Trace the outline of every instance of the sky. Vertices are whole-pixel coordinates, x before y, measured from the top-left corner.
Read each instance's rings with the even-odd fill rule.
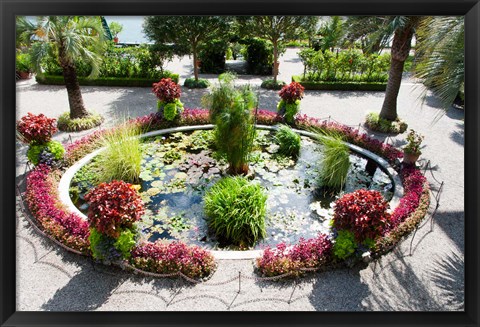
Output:
[[[120,23],[123,27],[122,32],[118,35],[120,43],[144,43],[148,42],[142,30],[143,20],[144,16],[104,16],[108,25],[113,21]]]

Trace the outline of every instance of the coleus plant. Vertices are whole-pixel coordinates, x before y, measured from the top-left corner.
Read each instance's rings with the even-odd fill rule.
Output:
[[[31,144],[33,142],[37,144],[42,144],[47,143],[58,130],[56,126],[56,119],[47,117],[43,114],[35,115],[31,113],[26,114],[28,115],[22,117],[17,123],[17,130],[21,136],[22,141],[27,144]]]
[[[302,99],[304,95],[304,88],[300,83],[294,82],[289,83],[291,84],[286,85],[279,91],[279,95],[284,102],[288,104],[290,104],[294,103],[298,100]]]
[[[333,227],[339,230],[348,230],[354,233],[357,243],[362,243],[368,239],[373,240],[378,236],[383,235],[387,223],[390,219],[390,215],[387,211],[389,207],[388,203],[378,191],[361,189],[350,193],[346,194],[336,201],[334,206]]]
[[[144,206],[140,196],[131,184],[121,181],[114,181],[100,184],[85,195],[85,200],[89,203],[88,218],[90,225],[101,233],[114,238],[118,238],[123,230],[132,228],[134,222],[140,220],[144,212]]]
[[[158,83],[154,83],[151,91],[155,94],[158,99],[164,103],[172,103],[176,100],[180,98],[181,94],[181,89],[179,85],[174,82],[171,78],[162,78]]]

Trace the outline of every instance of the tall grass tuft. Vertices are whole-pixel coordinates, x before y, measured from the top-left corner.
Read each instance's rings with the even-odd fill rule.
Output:
[[[341,190],[345,183],[350,166],[349,153],[349,147],[344,143],[341,135],[337,133],[331,132],[326,133],[324,132],[318,134],[318,140],[323,146],[323,158],[321,161],[320,178],[320,182],[323,187],[330,190],[335,191]]]
[[[300,135],[293,131],[289,126],[285,125],[280,125],[279,129],[275,132],[275,141],[279,146],[278,153],[283,155],[292,157],[297,158],[299,154],[301,145],[301,139]]]
[[[98,167],[97,178],[98,182],[109,182],[113,180],[122,180],[129,183],[139,183],[139,177],[142,157],[142,153],[140,145],[142,140],[137,136],[141,134],[140,128],[132,124],[124,123],[115,129],[104,134],[101,138],[101,145],[107,148],[100,153],[97,159]]]
[[[260,185],[249,182],[245,177],[238,176],[234,177],[226,177],[222,179],[210,188],[207,192],[204,199],[205,203],[205,212],[208,218],[208,223],[209,227],[219,239],[225,242],[242,247],[252,246],[260,239],[266,237],[265,221],[267,196]]]
[[[219,82],[216,86],[212,87],[212,91],[209,93],[204,95],[201,100],[203,106],[209,109],[210,117],[212,122],[215,123],[219,115],[227,109],[231,107],[238,93],[234,86],[234,82],[236,75],[230,72],[226,72],[218,76]]]

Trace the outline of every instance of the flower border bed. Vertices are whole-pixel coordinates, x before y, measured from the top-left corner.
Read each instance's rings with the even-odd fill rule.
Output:
[[[31,212],[41,226],[52,238],[85,255],[92,255],[88,246],[88,223],[75,214],[66,212],[64,205],[59,201],[57,188],[61,170],[53,169],[40,164],[29,173],[27,181],[26,201]],[[385,236],[378,240],[372,252],[372,257],[377,257],[391,250],[405,235],[413,230],[426,214],[430,201],[428,184],[425,177],[413,166],[402,167],[401,173],[405,186],[405,193],[397,207],[392,214],[395,218],[395,222]],[[148,274],[155,274],[165,276],[181,275],[191,278],[199,279],[211,277],[216,265],[211,252],[195,246],[178,245],[179,251],[174,252],[182,257],[167,256],[165,249],[148,242],[135,247],[134,251],[148,244],[150,250],[155,248],[159,250],[142,253],[142,260],[130,261],[131,266],[124,262],[119,265],[136,270],[140,270]],[[337,131],[345,135],[346,141],[386,158],[388,162],[397,167],[402,156],[402,151],[372,138],[350,127],[309,117],[305,115],[298,115],[294,123],[295,127],[306,130],[317,128]],[[99,138],[104,131],[96,131],[66,146],[65,164],[70,166],[89,153],[100,147]],[[209,124],[209,111],[204,109],[184,109],[176,126],[195,125]],[[146,132],[172,127],[172,122],[164,121],[156,113],[134,119],[130,123],[136,124]],[[308,256],[296,256],[295,271],[315,270],[332,265],[328,256],[317,258],[320,266],[312,268]],[[266,110],[257,110],[256,115],[256,123],[274,126],[280,119],[276,113]],[[39,204],[37,194],[44,194],[45,198]],[[284,274],[286,272],[271,272],[272,276]],[[177,267],[175,273],[167,267]],[[312,240],[305,240],[306,244],[311,244]],[[178,260],[187,264],[178,265]]]

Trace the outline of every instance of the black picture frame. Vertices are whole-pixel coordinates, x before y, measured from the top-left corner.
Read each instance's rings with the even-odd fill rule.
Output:
[[[366,325],[389,326],[478,326],[479,291],[478,276],[479,256],[478,237],[480,233],[478,221],[479,185],[479,108],[480,9],[479,0],[396,0],[392,1],[370,0],[275,0],[269,1],[241,0],[226,1],[218,0],[144,0],[140,1],[80,0],[66,1],[0,0],[1,19],[0,66],[1,81],[0,96],[1,105],[0,120],[2,127],[0,134],[1,159],[0,166],[1,196],[0,201],[1,264],[0,275],[1,285],[0,322],[2,326],[155,326],[303,326],[347,326]],[[294,15],[465,15],[465,51],[466,55],[465,70],[466,141],[465,148],[465,195],[465,312],[356,312],[352,313],[334,312],[309,313],[281,312],[268,313],[264,312],[191,312],[187,313],[162,312],[16,312],[15,267],[15,166],[15,40],[15,15],[46,15],[70,14],[81,15],[142,15],[165,14],[200,15],[204,14],[265,15],[283,14]]]

